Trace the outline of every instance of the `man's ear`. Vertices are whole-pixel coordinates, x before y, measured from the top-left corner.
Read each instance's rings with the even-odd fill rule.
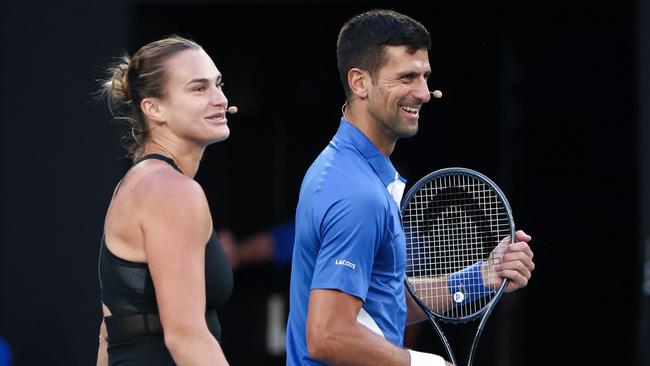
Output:
[[[159,100],[156,98],[144,98],[140,104],[141,109],[146,117],[153,122],[159,124],[164,124],[166,121],[165,111]]]
[[[356,68],[351,68],[348,72],[347,77],[348,85],[351,91],[352,95],[351,97],[354,98],[365,99],[368,94],[368,87],[371,82],[369,72]]]

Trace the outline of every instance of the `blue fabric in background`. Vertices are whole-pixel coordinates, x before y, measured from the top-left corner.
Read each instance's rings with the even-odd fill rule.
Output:
[[[0,339],[0,366],[11,366],[11,353],[10,348],[8,344],[1,336]]]
[[[290,265],[292,256],[295,234],[295,221],[291,219],[271,229],[271,234],[274,239],[274,263],[277,265]]]

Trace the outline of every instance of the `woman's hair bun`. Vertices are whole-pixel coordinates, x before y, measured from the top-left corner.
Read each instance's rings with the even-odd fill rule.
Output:
[[[131,96],[129,90],[129,85],[128,78],[130,58],[127,56],[122,56],[117,62],[108,68],[108,78],[104,85],[105,91],[110,98],[123,103],[127,103],[131,101]]]

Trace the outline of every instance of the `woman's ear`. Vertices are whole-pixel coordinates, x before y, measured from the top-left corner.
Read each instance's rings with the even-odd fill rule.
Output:
[[[164,124],[166,121],[165,111],[159,100],[156,98],[144,98],[140,104],[141,109],[146,117],[153,122],[159,124]]]
[[[352,93],[352,98],[366,99],[368,93],[368,85],[371,81],[368,72],[357,68],[351,68],[348,72],[347,77],[348,85]]]

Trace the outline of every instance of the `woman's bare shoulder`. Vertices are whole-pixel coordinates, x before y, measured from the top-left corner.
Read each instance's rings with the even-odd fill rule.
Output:
[[[159,202],[163,204],[167,201],[171,201],[175,204],[189,204],[201,202],[206,200],[205,194],[200,184],[193,179],[180,173],[164,162],[153,161],[143,163],[142,170],[138,181],[133,188],[133,192],[144,201],[150,201]]]
[[[211,227],[209,207],[204,191],[198,182],[166,166],[144,167],[150,170],[141,172],[142,175],[130,193],[137,197],[139,210],[143,215],[142,223],[152,222],[156,224],[162,224],[187,223],[194,227]]]

